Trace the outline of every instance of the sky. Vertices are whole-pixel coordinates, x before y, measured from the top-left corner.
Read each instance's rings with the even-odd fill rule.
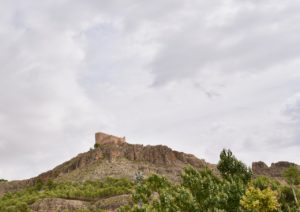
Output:
[[[210,1],[184,0],[145,1],[141,0],[42,0],[0,0],[0,178],[12,180],[33,177],[93,147],[95,132],[100,131],[119,136],[126,136],[127,142],[148,145],[163,144],[179,151],[190,153],[211,163],[217,163],[220,151],[224,148],[231,149],[237,158],[249,165],[254,161],[264,161],[268,164],[278,161],[291,161],[300,164],[300,35],[300,2],[296,0],[214,0]]]

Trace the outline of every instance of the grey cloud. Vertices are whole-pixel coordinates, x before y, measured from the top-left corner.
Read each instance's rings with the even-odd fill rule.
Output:
[[[295,94],[289,98],[288,99],[284,105],[283,111],[283,115],[284,114],[288,117],[293,121],[295,122],[299,122],[300,124],[300,93],[297,93]]]
[[[248,162],[262,159],[268,162],[277,160],[272,152],[263,152],[271,149],[275,152],[281,150],[285,153],[279,158],[299,162],[295,155],[300,145],[294,141],[300,137],[295,130],[297,125],[289,119],[298,119],[298,97],[293,97],[299,92],[298,57],[298,2],[294,1],[207,1],[166,1],[159,3],[147,1],[76,1],[1,1],[0,13],[0,177],[12,179],[30,177],[51,168],[93,145],[93,132],[100,131],[125,136],[132,142],[148,144],[165,144],[182,151],[189,152],[214,163],[217,159],[219,152],[223,147],[232,148],[241,158]],[[288,106],[280,107],[289,98],[294,99]],[[280,116],[290,117],[282,121]]]
[[[226,74],[229,72],[259,72],[264,71],[278,64],[299,58],[300,48],[298,47],[299,37],[298,39],[299,29],[297,23],[300,17],[296,9],[300,6],[296,1],[271,3],[267,1],[263,3],[257,4],[252,2],[248,4],[235,1],[231,4],[225,5],[220,4],[219,8],[207,8],[208,12],[204,13],[200,13],[178,30],[169,33],[169,35],[164,35],[162,42],[163,47],[150,67],[156,78],[156,84],[164,83],[169,80],[176,80],[188,77],[195,77],[197,73],[214,72]],[[231,7],[236,8],[230,13],[225,13],[216,18],[210,18],[213,20],[207,20],[217,11],[227,10]]]
[[[68,30],[64,31],[51,27],[53,20],[47,14],[42,5],[30,4],[34,2],[27,2],[25,6],[20,3],[17,9],[12,7],[9,13],[5,14],[5,19],[0,18],[3,22],[1,29],[0,74],[0,94],[1,98],[0,111],[1,122],[0,139],[0,159],[1,173],[6,177],[12,179],[29,177],[55,165],[62,160],[57,160],[54,154],[66,159],[72,155],[67,148],[74,150],[86,145],[82,138],[83,134],[75,131],[81,132],[88,123],[94,122],[90,120],[93,109],[89,100],[85,97],[83,89],[77,84],[77,77],[80,72],[79,68],[83,58],[81,48],[73,41],[72,34]],[[80,23],[75,22],[71,28],[76,32],[76,25]],[[19,170],[12,168],[6,172],[9,166],[17,166]],[[31,5],[38,9],[33,11],[27,7]],[[100,120],[97,125],[103,126]]]

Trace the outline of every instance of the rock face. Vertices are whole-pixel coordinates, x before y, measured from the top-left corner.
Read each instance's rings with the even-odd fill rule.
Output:
[[[132,203],[132,199],[131,195],[125,194],[126,195],[122,195],[111,197],[97,201],[95,204],[96,208],[99,208],[104,209],[107,211],[117,211],[117,209],[121,206],[125,205],[130,204]]]
[[[119,195],[101,199],[97,200],[94,202],[89,202],[80,200],[76,200],[57,198],[46,198],[38,200],[35,202],[30,206],[31,210],[39,212],[43,212],[66,211],[99,211],[99,209],[101,209],[107,211],[117,211],[117,209],[121,206],[132,203],[132,199],[131,195],[127,194],[123,194],[125,195]]]
[[[107,137],[97,133],[96,136],[96,143],[99,144],[98,147],[85,153],[80,154],[72,159],[58,166],[52,170],[39,175],[37,178],[46,181],[49,179],[53,179],[86,180],[91,180],[95,178],[99,179],[105,177],[111,176],[118,177],[133,177],[137,171],[142,171],[148,173],[157,173],[169,176],[171,180],[176,180],[180,173],[184,167],[190,165],[196,168],[203,168],[206,166],[214,167],[203,160],[201,160],[190,154],[175,151],[166,146],[161,145],[155,146],[147,146],[130,144],[117,137],[108,135]]]
[[[277,178],[282,178],[283,173],[289,166],[294,165],[292,166],[297,166],[299,169],[300,171],[300,166],[296,164],[284,161],[281,161],[276,163],[272,163],[270,167],[267,166],[264,162],[260,161],[258,162],[253,162],[252,165],[252,170],[255,175],[263,175],[272,177]]]
[[[87,209],[89,204],[83,201],[77,200],[69,200],[58,198],[47,198],[36,201],[34,204],[31,205],[31,209],[35,211],[39,211],[43,212],[48,211],[64,211],[62,210],[72,211],[82,209]]]

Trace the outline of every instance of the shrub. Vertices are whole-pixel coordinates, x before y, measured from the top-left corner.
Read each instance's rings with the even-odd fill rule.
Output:
[[[279,208],[278,197],[278,192],[274,191],[269,188],[263,189],[265,190],[260,190],[259,188],[255,188],[251,185],[247,190],[245,194],[242,198],[241,200],[241,204],[245,209],[252,210],[257,210],[260,212],[268,212],[277,210]]]

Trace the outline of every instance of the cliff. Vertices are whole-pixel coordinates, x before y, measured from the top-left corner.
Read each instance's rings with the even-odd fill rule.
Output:
[[[264,162],[260,161],[258,162],[253,162],[252,165],[252,170],[255,175],[263,175],[279,179],[282,178],[283,174],[283,173],[289,166],[294,165],[292,166],[297,166],[299,169],[300,171],[300,166],[294,163],[289,162],[285,161],[281,161],[276,163],[272,163],[270,167],[265,164]]]
[[[196,168],[204,168],[205,166],[214,167],[213,165],[207,163],[203,160],[201,160],[190,154],[186,154],[181,152],[175,151],[168,147],[161,145],[153,146],[147,145],[147,146],[135,144],[131,144],[124,142],[113,142],[103,142],[93,150],[80,154],[72,159],[58,166],[52,170],[41,174],[37,178],[42,180],[55,179],[74,180],[78,181],[87,180],[99,179],[110,176],[117,177],[128,177],[132,178],[136,172],[141,171],[145,174],[157,173],[164,175],[173,181],[177,180],[183,168],[190,165]]]

